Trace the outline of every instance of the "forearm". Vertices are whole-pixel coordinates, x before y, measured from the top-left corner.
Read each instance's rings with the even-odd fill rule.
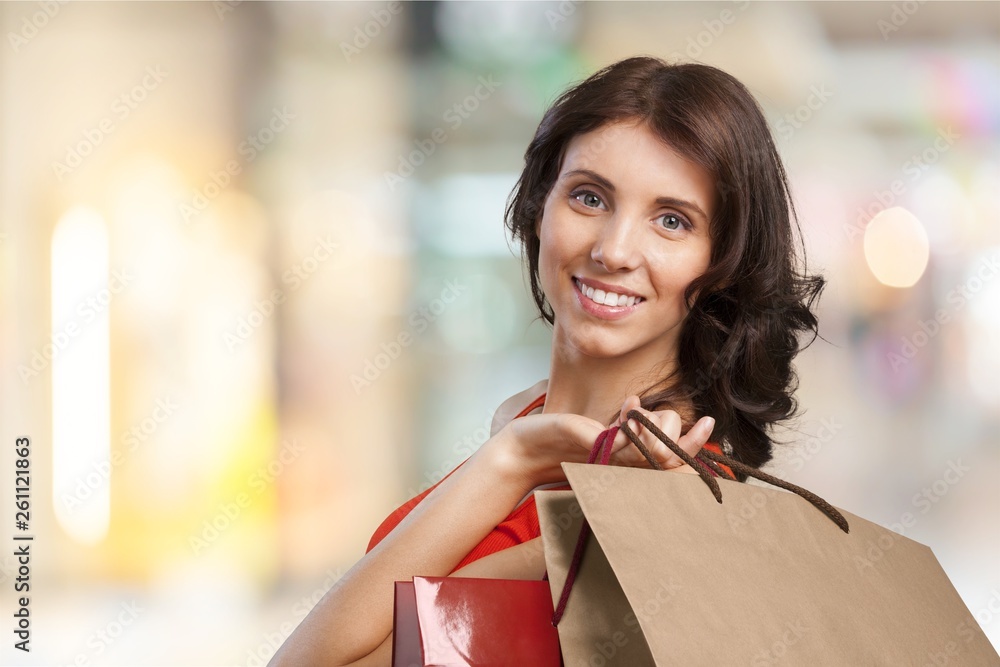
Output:
[[[415,576],[445,576],[497,525],[504,520],[517,503],[533,486],[529,480],[521,478],[505,460],[502,442],[483,447],[428,495],[397,527],[355,565],[321,600],[286,641],[270,663],[276,667],[286,665],[347,665],[374,652],[392,631],[394,582]]]

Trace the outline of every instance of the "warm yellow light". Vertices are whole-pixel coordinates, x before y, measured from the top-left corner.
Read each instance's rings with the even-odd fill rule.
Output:
[[[864,250],[867,263],[874,276],[885,285],[900,288],[910,287],[918,281],[925,271],[929,256],[929,243],[927,233],[918,219],[905,209],[900,207],[893,207],[882,211],[872,218],[865,229],[864,240]]]
[[[64,530],[77,541],[87,544],[97,543],[107,535],[110,516],[110,422],[109,307],[113,294],[109,285],[109,252],[106,223],[98,213],[85,207],[77,207],[68,211],[59,221],[53,234],[51,249],[51,322],[53,339],[62,342],[52,359],[53,477],[53,496],[56,518]]]

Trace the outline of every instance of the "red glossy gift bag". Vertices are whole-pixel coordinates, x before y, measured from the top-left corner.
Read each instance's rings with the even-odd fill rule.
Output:
[[[512,580],[448,577],[414,577],[412,582],[400,581],[395,584],[393,667],[465,666],[517,666],[558,667],[561,663],[558,633],[552,622],[553,611],[549,582],[541,580]]]
[[[513,580],[448,577],[413,577],[412,582],[395,581],[393,653],[392,667],[466,666],[561,667],[562,661],[557,625],[573,582],[576,565],[563,583],[559,614],[554,613],[550,585],[547,577],[542,580]],[[587,462],[608,465],[615,428],[600,433]],[[584,530],[580,535],[580,548],[587,538]]]

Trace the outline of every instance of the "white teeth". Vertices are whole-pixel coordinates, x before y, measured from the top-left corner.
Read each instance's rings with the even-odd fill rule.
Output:
[[[590,299],[596,303],[609,306],[618,307],[630,307],[642,301],[642,297],[628,296],[593,288],[585,285],[576,280],[576,283],[580,290]]]

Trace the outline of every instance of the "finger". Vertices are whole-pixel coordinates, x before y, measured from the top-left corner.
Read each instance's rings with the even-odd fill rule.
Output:
[[[651,420],[667,437],[672,439],[682,452],[693,458],[697,456],[703,446],[710,438],[714,428],[715,420],[709,416],[705,416],[700,419],[682,436],[674,436],[680,432],[680,416],[672,410],[654,413]],[[655,439],[643,440],[655,454],[657,458],[665,468],[671,469],[687,465],[683,456],[677,454],[657,437]]]
[[[611,465],[628,467],[647,468],[647,469],[652,467],[647,460],[636,447],[635,448],[629,440],[629,445],[623,448],[612,456],[610,461]]]
[[[626,399],[620,412],[619,417],[615,425],[619,425],[625,422],[629,411],[633,409],[641,409],[641,401],[637,395],[629,395]]]
[[[714,427],[714,419],[706,416],[700,419],[689,431],[679,438],[676,442],[680,449],[693,458],[696,457],[710,436]],[[678,470],[697,474],[697,471],[692,468],[680,457],[672,451],[663,466],[672,471]]]
[[[643,427],[643,431],[640,437],[663,468],[670,469],[684,464],[683,458],[677,456],[663,440],[649,428]],[[664,435],[675,443],[679,443],[682,421],[679,414],[671,410],[664,410],[651,413],[644,413],[650,420]]]
[[[625,412],[635,409],[649,419],[651,423],[672,440],[688,455],[695,457],[711,436],[714,426],[715,420],[707,416],[702,417],[689,431],[680,437],[681,421],[679,414],[671,410],[652,412],[630,406]],[[627,424],[651,454],[663,468],[696,474],[697,472],[685,463],[684,459],[673,452],[660,438],[634,419],[628,419]],[[616,459],[620,464],[644,467],[650,467],[640,451],[635,447],[628,447],[632,442],[626,436],[623,442],[616,438],[615,446],[625,448]]]
[[[677,458],[656,434],[636,419],[629,419],[626,424],[634,433],[653,459],[662,467],[674,467],[683,463],[683,459]],[[672,440],[676,441],[679,436],[681,425],[681,418],[676,412],[669,410],[656,412],[652,412],[636,407],[635,411],[641,414],[654,426]],[[628,447],[625,456],[637,462],[646,460],[637,447]],[[648,462],[639,465],[649,466]],[[672,462],[671,457],[677,461]]]
[[[633,447],[631,441],[620,429],[613,441],[612,452],[618,465],[638,465],[643,458],[640,452]],[[626,423],[626,416],[632,409],[641,409],[641,402],[637,394],[626,397],[618,418],[612,426],[620,427]],[[638,433],[641,426],[633,420],[629,420],[627,425],[633,432]]]
[[[686,452],[692,456],[696,456],[704,445],[709,439],[714,429],[715,422],[714,418],[708,416],[704,416],[676,442]]]
[[[641,406],[641,401],[637,395],[631,395],[626,398],[621,409],[618,417],[611,426],[620,428],[625,422],[627,413],[634,409],[639,409]],[[613,451],[617,451],[631,443],[624,434],[619,432],[614,441]],[[629,427],[636,432],[636,426],[633,421]]]

